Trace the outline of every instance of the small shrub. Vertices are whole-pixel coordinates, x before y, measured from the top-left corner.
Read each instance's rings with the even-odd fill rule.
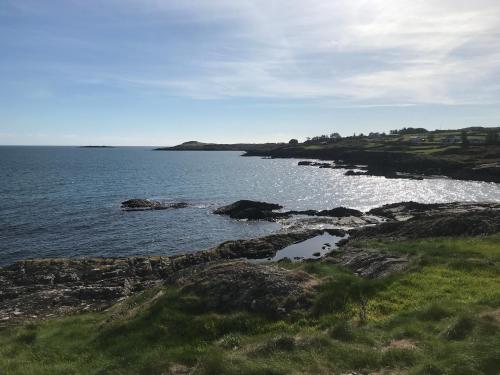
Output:
[[[438,321],[450,316],[450,312],[446,309],[440,305],[436,304],[431,304],[426,308],[419,312],[417,316],[420,320],[427,321]]]
[[[411,366],[416,363],[417,359],[416,352],[412,349],[390,349],[385,351],[382,357],[382,362],[384,366],[389,366],[396,367],[394,366],[407,367]]]
[[[444,333],[445,338],[449,340],[463,340],[471,333],[473,329],[475,324],[473,319],[469,317],[459,317],[450,324]]]
[[[433,363],[427,363],[421,366],[420,366],[410,373],[412,375],[440,375],[444,374],[444,373],[443,369],[439,366]]]
[[[227,370],[222,352],[214,349],[207,352],[205,356],[201,359],[200,367],[203,369],[202,373],[209,375],[219,375],[223,374],[228,373]]]
[[[282,351],[290,351],[294,349],[295,347],[295,341],[294,337],[286,335],[287,336],[280,336],[273,340],[272,341],[275,350]]]
[[[16,338],[19,343],[30,345],[31,344],[35,341],[37,336],[37,332],[32,330],[28,330],[30,331],[21,332],[23,333],[18,334]]]
[[[231,334],[227,334],[229,335],[225,335],[220,341],[220,344],[223,348],[228,349],[236,349],[240,347],[241,345],[241,337],[237,335]]]
[[[293,336],[285,335],[281,335],[272,338],[267,341],[263,345],[259,346],[255,352],[256,355],[271,355],[278,351],[290,351],[294,350],[296,346],[295,344],[295,340]]]
[[[330,336],[335,339],[342,341],[349,341],[353,340],[354,336],[354,334],[352,326],[349,321],[345,320],[339,320],[339,321],[335,323],[331,329],[329,331]]]

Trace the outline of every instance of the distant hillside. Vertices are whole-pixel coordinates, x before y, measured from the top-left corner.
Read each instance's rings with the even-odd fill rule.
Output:
[[[157,151],[264,151],[279,148],[285,144],[277,143],[253,144],[245,144],[241,143],[235,144],[227,144],[205,143],[200,142],[196,141],[188,141],[176,146],[170,147],[163,147],[154,149]]]

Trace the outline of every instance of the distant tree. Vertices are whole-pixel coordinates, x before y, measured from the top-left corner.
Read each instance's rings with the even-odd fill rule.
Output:
[[[299,143],[297,139],[289,139],[291,140],[287,143],[292,144],[298,144]]]
[[[399,130],[392,130],[391,129],[390,134],[408,135],[406,134],[417,134],[426,133],[429,131],[428,130],[424,128],[419,128],[405,127]]]
[[[330,135],[331,140],[332,139],[340,139],[342,138],[340,134],[336,132],[332,133]]]
[[[468,147],[470,143],[469,142],[466,131],[462,131],[461,134],[461,139],[462,147],[466,148],[467,147]]]
[[[498,133],[496,129],[490,129],[492,130],[488,130],[486,134],[486,138],[485,143],[489,145],[493,145],[498,143]]]

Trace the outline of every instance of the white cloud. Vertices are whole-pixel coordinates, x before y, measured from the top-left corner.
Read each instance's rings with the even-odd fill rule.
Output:
[[[189,61],[196,66],[196,71],[185,77],[166,77],[134,78],[135,83],[164,89],[183,95],[201,98],[230,97],[312,98],[346,99],[370,105],[374,103],[426,103],[459,104],[481,101],[499,102],[498,86],[491,87],[500,78],[500,2],[496,0],[467,1],[463,0],[309,0],[243,0],[239,1],[219,0],[195,1],[127,0],[143,12],[163,12],[171,18],[174,14],[180,22],[199,24],[224,25],[228,30],[226,34],[214,36],[211,48],[214,53],[203,61]]]

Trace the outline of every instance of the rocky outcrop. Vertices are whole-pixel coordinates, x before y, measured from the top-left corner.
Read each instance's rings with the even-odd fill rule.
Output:
[[[228,241],[207,251],[169,257],[92,258],[72,259],[29,260],[17,262],[10,266],[0,269],[0,324],[6,324],[20,320],[41,319],[80,312],[105,309],[128,295],[153,287],[163,282],[174,274],[182,270],[211,263],[241,258],[261,259],[274,256],[276,252],[294,243],[306,240],[324,232],[319,230],[277,234],[252,240]],[[346,234],[342,231],[334,231],[340,235]]]
[[[121,207],[126,210],[152,210],[175,209],[184,208],[189,206],[189,204],[184,202],[168,202],[156,200],[146,199],[131,199],[121,203]]]
[[[228,262],[216,262],[190,268],[174,273],[170,278],[170,282],[188,292],[192,292],[202,297],[208,309],[214,309],[219,311],[242,310],[257,312],[276,317],[285,315],[293,310],[310,307],[312,299],[312,287],[318,283],[316,279],[307,273],[290,271],[271,265],[258,265],[242,261],[230,261]]]
[[[194,292],[209,296],[210,306],[216,309],[248,309],[274,315],[285,314],[294,309],[307,306],[309,299],[308,294],[314,281],[310,276],[298,275],[275,267],[245,263],[241,258],[254,259],[272,258],[279,251],[294,243],[301,242],[326,232],[339,237],[344,237],[346,232],[336,229],[327,230],[320,229],[276,234],[252,240],[227,241],[206,251],[170,257],[150,257],[26,260],[0,269],[0,325],[30,319],[40,319],[86,311],[105,309],[126,296],[162,283],[167,280]],[[478,235],[500,232],[500,203],[482,204],[471,203],[423,204],[412,202],[404,202],[380,207],[369,212],[385,217],[387,222],[350,231],[352,239],[387,238],[421,238],[439,236]],[[335,263],[349,268],[361,276],[369,278],[383,277],[403,270],[409,265],[409,259],[403,256],[383,253],[369,248],[359,247],[360,242],[343,240],[344,244],[330,253],[323,261]],[[351,214],[344,219],[352,218],[366,222],[347,209],[343,209],[330,214]]]
[[[272,219],[277,217],[281,217],[281,214],[272,211],[284,208],[277,204],[262,202],[247,200],[240,200],[229,205],[218,208],[213,212],[216,214],[223,215],[227,215],[235,219],[246,219],[253,220]]]
[[[348,245],[338,248],[330,253],[327,257],[322,260],[323,262],[334,263],[348,268],[360,276],[366,278],[380,278],[388,276],[395,273],[404,271],[409,266],[409,257],[383,253],[377,250],[363,248],[359,248]]]
[[[337,218],[353,216],[356,217],[360,217],[364,214],[360,211],[343,207],[338,207],[333,209],[317,211],[318,210],[307,210],[299,211],[295,210],[282,212],[275,212],[273,211],[284,207],[276,204],[246,200],[241,200],[232,204],[221,207],[213,212],[216,214],[223,215],[227,215],[235,219],[260,220],[268,220],[273,221],[278,219],[287,218],[294,215],[316,216],[333,217],[339,217]]]
[[[477,163],[477,159],[474,163],[444,158],[440,156],[420,155],[409,152],[359,149],[359,147],[339,146],[332,147],[308,148],[301,145],[290,147],[282,147],[269,150],[249,150],[244,156],[263,156],[275,158],[297,158],[327,160],[355,165],[360,164],[368,166],[368,175],[383,176],[390,178],[420,178],[424,176],[445,176],[462,180],[473,180],[500,183],[500,166],[496,163]],[[315,162],[305,164],[300,165],[311,165]],[[404,172],[404,174],[399,174],[395,172]]]
[[[34,260],[21,261],[0,270],[0,323],[21,319],[37,319],[83,311],[103,309],[129,294],[157,285],[173,262],[169,259],[161,257],[151,258],[138,257],[118,259],[68,259]]]
[[[413,217],[440,215],[451,215],[469,212],[473,212],[487,210],[500,210],[500,203],[486,203],[464,202],[436,203],[428,204],[409,201],[390,204],[375,208],[369,211],[367,214],[374,215],[396,220],[406,220]]]
[[[318,212],[314,215],[312,216],[318,216],[337,217],[347,217],[351,216],[358,217],[364,216],[362,212],[358,210],[347,208],[341,206],[330,210],[323,210]]]
[[[475,211],[458,212],[451,214],[436,214],[428,216],[423,215],[413,217],[404,221],[395,221],[383,223],[376,226],[357,229],[350,232],[352,238],[371,238],[375,237],[408,238],[418,238],[448,236],[471,236],[492,234],[500,231],[500,209],[483,209]]]
[[[226,241],[210,250],[210,252],[220,258],[233,258],[242,257],[250,259],[264,259],[273,257],[277,251],[295,243],[301,242],[313,237],[320,235],[326,231],[330,234],[340,237],[344,237],[347,233],[342,230],[309,230],[297,232],[283,233],[271,235],[257,239],[245,240]]]

